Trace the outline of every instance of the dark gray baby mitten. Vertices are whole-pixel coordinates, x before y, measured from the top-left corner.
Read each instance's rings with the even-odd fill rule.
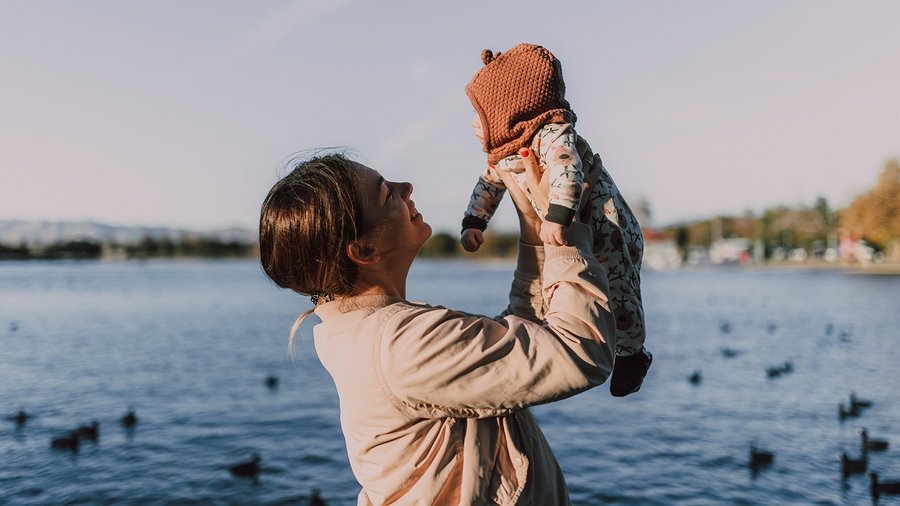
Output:
[[[614,365],[610,387],[611,394],[616,397],[623,397],[636,392],[639,390],[652,362],[652,355],[649,351],[642,347],[640,351],[634,355],[628,356],[616,357]]]

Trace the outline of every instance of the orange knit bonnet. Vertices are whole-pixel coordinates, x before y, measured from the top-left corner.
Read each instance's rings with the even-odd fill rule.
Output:
[[[532,44],[522,43],[503,53],[494,54],[487,48],[482,53],[483,66],[466,87],[466,92],[482,122],[484,150],[488,155],[488,164],[495,164],[504,158],[515,153],[522,147],[526,146],[539,128],[546,123],[575,123],[576,117],[565,98],[565,86],[559,61],[545,48]]]

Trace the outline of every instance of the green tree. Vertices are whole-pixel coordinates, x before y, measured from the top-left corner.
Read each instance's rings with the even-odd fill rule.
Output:
[[[457,238],[448,233],[442,232],[433,235],[426,243],[419,254],[425,257],[449,257],[459,255],[459,242]]]
[[[870,190],[858,196],[841,214],[841,226],[854,232],[861,233],[865,240],[881,250],[887,249],[891,241],[900,239],[900,163],[896,158],[887,162],[874,187]]]

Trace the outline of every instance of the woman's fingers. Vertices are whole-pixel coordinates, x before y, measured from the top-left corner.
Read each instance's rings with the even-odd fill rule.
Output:
[[[519,214],[527,213],[536,214],[527,196],[520,187],[511,172],[503,171],[497,171],[501,179],[506,187],[508,192],[512,198]]]
[[[520,239],[524,244],[538,245],[542,244],[540,237],[540,229],[542,221],[534,209],[528,197],[518,184],[512,173],[504,171],[497,171],[515,205],[519,220],[520,226]]]
[[[549,179],[546,174],[541,174],[540,167],[535,155],[530,148],[523,148],[518,151],[524,163],[526,178],[526,183],[532,198],[540,209],[542,213],[546,213],[548,208]]]

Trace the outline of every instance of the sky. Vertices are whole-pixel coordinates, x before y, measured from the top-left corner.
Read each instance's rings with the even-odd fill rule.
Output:
[[[471,190],[486,160],[472,129],[473,109],[463,89],[480,66],[483,48],[503,51],[523,41],[546,46],[561,60],[578,131],[600,155],[627,200],[649,204],[652,226],[783,205],[809,205],[820,195],[839,208],[873,185],[886,160],[900,156],[900,47],[896,41],[900,2],[808,0],[573,1],[551,11],[538,1],[495,2],[329,1],[83,1],[75,2],[0,0],[0,220],[39,219],[208,229],[233,226],[255,229],[261,203],[270,186],[289,170],[288,160],[327,147],[341,147],[391,180],[413,182],[415,205],[436,231],[457,232]],[[508,196],[490,227],[511,231],[515,218]]]

